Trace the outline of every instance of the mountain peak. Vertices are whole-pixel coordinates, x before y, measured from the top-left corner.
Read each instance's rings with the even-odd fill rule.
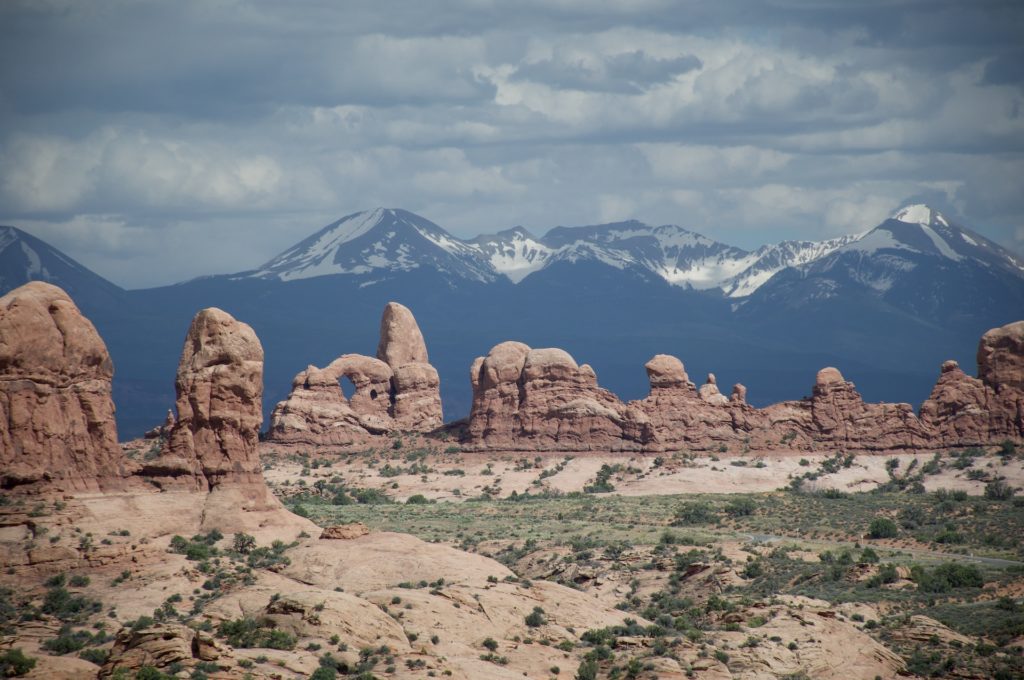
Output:
[[[470,246],[453,237],[438,225],[418,215],[401,209],[380,207],[350,214],[330,224],[269,261],[256,271],[241,273],[243,277],[274,278],[286,281],[338,274],[353,274],[362,275],[411,270],[424,266],[460,277],[483,282],[494,279],[494,274],[479,261],[479,253]]]
[[[54,247],[24,231],[12,226],[0,226],[0,295],[30,281],[43,281],[58,285],[70,294],[83,298],[88,304],[97,299],[120,295],[123,291],[114,284],[99,276]]]
[[[936,222],[945,226],[949,226],[948,220],[938,211],[925,204],[911,204],[900,209],[893,214],[891,219],[910,224],[918,224],[929,225]]]

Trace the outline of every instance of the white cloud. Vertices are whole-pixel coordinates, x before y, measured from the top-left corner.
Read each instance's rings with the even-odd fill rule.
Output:
[[[1019,9],[990,14],[965,2],[936,11],[920,3],[844,5],[841,21],[831,2],[774,4],[771,9],[725,0],[686,14],[668,0],[625,2],[455,0],[449,3],[318,3],[299,11],[271,2],[180,3],[172,10],[157,4],[102,0],[85,5],[0,2],[0,221],[37,230],[113,279],[131,285],[251,267],[342,214],[380,204],[416,210],[463,237],[520,224],[542,233],[549,226],[631,218],[678,223],[745,247],[784,237],[812,238],[867,228],[909,199],[942,201],[995,240],[1017,245],[1024,212],[1019,178],[1024,175],[1024,92],[1007,56],[1019,52]],[[244,244],[225,253],[205,246],[216,242]],[[1002,64],[998,79],[990,77],[991,63]]]

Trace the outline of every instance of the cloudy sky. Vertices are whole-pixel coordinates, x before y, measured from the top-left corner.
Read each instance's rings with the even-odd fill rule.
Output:
[[[1024,3],[951,0],[775,0],[771,2],[659,0],[278,1],[6,0],[0,4],[0,220],[46,239],[118,284],[136,288],[253,267],[341,215],[379,205],[412,209],[462,237],[522,225],[542,234],[550,226],[590,224],[634,217],[652,223],[675,223],[745,248],[784,238],[814,239],[868,229],[906,202],[929,202],[1017,252],[1024,252]]]

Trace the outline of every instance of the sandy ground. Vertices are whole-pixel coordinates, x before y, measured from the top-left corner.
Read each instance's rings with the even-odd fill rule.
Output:
[[[272,485],[293,484],[303,478],[310,487],[317,480],[341,476],[348,486],[381,489],[400,502],[417,493],[431,499],[459,501],[489,492],[496,497],[506,497],[512,493],[575,492],[593,483],[602,466],[620,466],[610,480],[615,489],[612,493],[631,496],[701,493],[737,493],[766,492],[786,487],[792,479],[817,470],[830,455],[782,452],[758,456],[651,456],[611,454],[542,455],[438,454],[414,461],[420,471],[412,475],[407,470],[413,463],[387,453],[373,457],[363,454],[344,456],[313,456],[313,460],[331,460],[330,467],[322,466],[301,477],[302,463],[284,458],[269,461],[265,476]],[[833,488],[849,492],[868,491],[889,480],[888,464],[892,458],[900,462],[895,472],[902,476],[916,459],[918,470],[933,458],[933,453],[887,455],[857,455],[850,466],[805,482],[805,489]],[[941,473],[924,476],[923,483],[929,492],[940,488],[963,490],[975,496],[984,493],[985,481],[968,479],[968,470],[956,470],[947,454]],[[1006,480],[1011,486],[1024,487],[1024,460],[1016,459],[1004,464],[997,456],[976,458],[972,468]],[[384,465],[405,470],[400,474],[390,476]]]

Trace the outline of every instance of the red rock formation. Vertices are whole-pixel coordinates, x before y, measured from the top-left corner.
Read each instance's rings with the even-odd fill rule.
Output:
[[[746,405],[744,401],[730,400],[719,393],[714,375],[709,373],[707,382],[698,391],[688,377],[683,364],[678,358],[667,355],[657,355],[645,364],[650,384],[650,395],[642,400],[629,404],[644,413],[651,423],[644,449],[650,451],[663,451],[683,448],[703,450],[743,445],[750,431],[758,424],[757,410]]]
[[[647,398],[624,405],[613,394],[598,388],[590,366],[578,367],[569,355],[558,349],[532,350],[522,343],[508,342],[495,346],[486,358],[477,358],[472,365],[473,407],[466,433],[466,446],[471,449],[536,451],[637,450],[656,452],[676,449],[783,450],[835,450],[880,451],[996,444],[1004,439],[1024,441],[1024,321],[987,332],[978,345],[979,379],[966,376],[954,362],[946,362],[931,397],[923,404],[919,418],[908,403],[865,403],[853,384],[832,366],[819,371],[811,397],[755,409],[746,403],[746,387],[736,384],[729,399],[720,393],[713,373],[697,391],[678,358],[657,354],[646,365],[651,391]]]
[[[188,332],[177,372],[176,385],[178,419],[159,458],[145,466],[143,473],[148,476],[168,476],[190,480],[200,490],[211,489],[223,484],[263,484],[257,448],[260,427],[262,420],[261,402],[262,398],[263,349],[254,331],[222,310],[210,308],[198,312]]]
[[[43,282],[31,282],[0,298],[0,488],[21,487],[25,489],[57,491],[93,491],[120,486],[125,474],[125,462],[118,445],[111,392],[113,365],[103,340],[62,289]]]
[[[937,445],[947,447],[991,444],[1006,439],[1017,441],[1024,439],[1024,320],[988,331],[980,339],[977,355],[979,378],[968,377],[954,361],[947,361],[929,398],[921,407],[921,419],[930,430]]]
[[[422,334],[410,310],[392,301],[385,308],[381,321],[381,334],[376,358],[353,354],[342,355],[323,370],[312,366],[295,376],[289,397],[277,405],[271,417],[270,439],[278,443],[344,447],[371,443],[378,437],[394,431],[429,432],[443,425],[438,373],[430,364]],[[341,377],[351,379],[356,392],[347,400],[338,384]]]
[[[471,378],[474,389],[473,406],[468,433],[470,445],[478,449],[583,451],[590,450],[637,450],[648,435],[649,424],[643,413],[621,403],[612,393],[599,387],[593,370],[589,365],[578,366],[569,354],[559,349],[532,349],[523,343],[506,342],[495,346],[487,356],[476,360]]]
[[[866,404],[852,382],[846,381],[837,369],[829,367],[819,371],[810,402],[810,421],[804,433],[808,438],[829,448],[847,447],[862,450],[878,450],[912,448],[926,445],[928,433],[918,420],[911,405],[903,403]]]
[[[988,331],[982,336],[977,353],[978,377],[986,384],[996,390],[1009,389],[1024,393],[1024,321],[1019,321]]]
[[[374,435],[386,434],[394,428],[394,422],[390,415],[392,368],[382,361],[361,355],[349,354],[341,356],[323,370],[312,366],[299,373],[293,381],[291,394],[288,399],[278,404],[272,415],[271,439],[278,442],[341,446],[370,441]],[[350,399],[345,399],[338,381],[343,377],[352,381],[355,391]]]

